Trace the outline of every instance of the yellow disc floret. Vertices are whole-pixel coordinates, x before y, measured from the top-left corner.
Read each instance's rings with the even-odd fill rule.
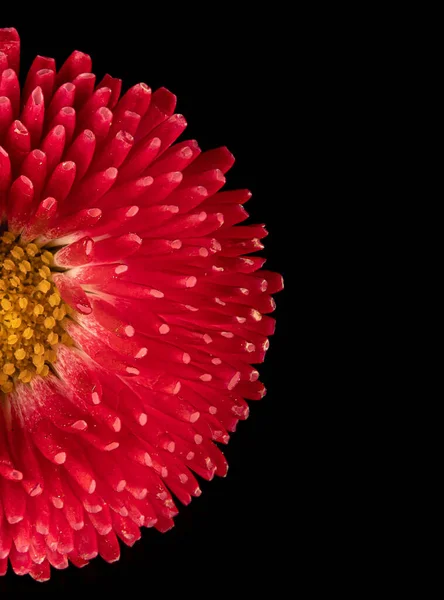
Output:
[[[59,343],[70,344],[71,340],[63,327],[64,318],[70,311],[69,307],[63,302],[51,277],[52,253],[39,247],[33,243],[24,244],[9,232],[4,232],[0,238],[0,390],[7,394],[13,390],[16,382],[29,383],[35,375],[46,376],[49,372],[49,365],[56,361],[56,348]]]

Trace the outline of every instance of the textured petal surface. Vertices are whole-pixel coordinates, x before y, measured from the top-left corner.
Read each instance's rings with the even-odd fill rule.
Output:
[[[0,218],[4,244],[10,244],[25,277],[40,256],[37,285],[40,309],[36,305],[34,337],[45,326],[48,338],[35,340],[33,361],[24,376],[9,356],[22,360],[20,350],[30,334],[10,307],[14,282],[9,259],[4,258],[0,316],[1,367],[0,416],[0,576],[11,566],[14,572],[43,582],[50,577],[50,568],[63,569],[71,563],[80,567],[99,555],[111,563],[120,558],[119,540],[130,547],[140,538],[140,527],[154,527],[163,532],[171,528],[178,512],[175,501],[187,504],[202,493],[196,476],[207,480],[227,474],[227,463],[218,445],[227,443],[239,420],[248,418],[248,400],[259,400],[266,394],[255,365],[263,362],[274,328],[272,295],[283,288],[281,276],[262,269],[264,259],[250,255],[263,248],[264,226],[241,224],[249,217],[244,207],[251,195],[247,190],[221,191],[234,158],[225,147],[202,153],[195,139],[175,143],[186,127],[185,117],[175,113],[176,97],[163,87],[153,92],[145,83],[135,85],[120,97],[122,82],[108,75],[97,84],[89,55],[75,51],[58,70],[53,59],[37,56],[19,90],[20,40],[15,29],[0,30]],[[22,247],[35,253],[21,258]],[[52,349],[43,351],[47,339]]]

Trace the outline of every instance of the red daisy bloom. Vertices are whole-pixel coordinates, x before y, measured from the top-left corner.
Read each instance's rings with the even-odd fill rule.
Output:
[[[262,363],[274,328],[272,294],[282,288],[281,276],[261,269],[265,259],[249,255],[263,247],[264,225],[238,225],[248,217],[243,205],[252,195],[246,190],[220,191],[234,159],[225,147],[202,153],[195,140],[173,144],[187,126],[184,117],[174,113],[177,98],[163,87],[153,93],[144,83],[132,87],[120,99],[121,81],[108,75],[97,85],[89,56],[75,51],[57,72],[54,59],[36,56],[21,90],[19,82],[20,39],[15,29],[0,29],[0,392],[0,576],[6,572],[9,561],[14,571],[42,581],[50,578],[50,565],[61,570],[70,562],[81,568],[99,554],[109,563],[119,559],[119,539],[129,546],[136,543],[142,526],[168,531],[177,512],[171,493],[185,505],[201,493],[195,474],[208,480],[228,472],[225,459],[215,442],[226,444],[238,421],[248,416],[247,400],[259,400],[265,391],[252,364]]]

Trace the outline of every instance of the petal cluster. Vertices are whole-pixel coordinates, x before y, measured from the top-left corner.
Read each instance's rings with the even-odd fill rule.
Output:
[[[247,400],[259,400],[266,392],[254,365],[263,362],[274,327],[272,294],[282,289],[282,277],[262,269],[265,259],[250,255],[263,248],[261,241],[267,234],[263,225],[239,225],[249,217],[244,207],[251,195],[247,190],[221,191],[234,158],[225,147],[203,153],[194,139],[174,144],[187,126],[183,116],[175,113],[176,97],[163,87],[154,92],[142,82],[121,95],[121,81],[108,75],[97,83],[89,55],[75,51],[57,71],[54,59],[37,56],[29,70],[22,90],[19,85],[20,39],[15,29],[0,29],[0,218],[4,249],[0,327],[18,346],[0,357],[0,377],[6,386],[0,393],[0,576],[11,565],[14,572],[42,581],[49,579],[51,568],[82,567],[99,554],[109,563],[119,559],[119,540],[131,546],[140,538],[140,527],[154,527],[163,533],[172,527],[177,510],[173,496],[185,505],[201,493],[196,475],[207,480],[227,474],[227,463],[217,443],[226,444],[238,421],[248,417]],[[34,285],[25,264],[20,291],[9,278],[11,250],[17,253],[17,275],[27,246],[37,249],[35,256],[47,258]],[[27,376],[19,378],[20,369],[10,362],[29,355]],[[34,345],[23,336],[26,329],[43,332]],[[19,321],[16,334],[8,330]]]

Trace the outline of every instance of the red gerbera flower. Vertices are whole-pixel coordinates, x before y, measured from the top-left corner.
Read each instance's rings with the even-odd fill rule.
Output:
[[[21,91],[18,80],[20,41],[14,28],[0,30],[0,359],[0,575],[5,573],[9,560],[14,571],[42,581],[50,577],[50,565],[61,570],[70,562],[80,567],[99,554],[109,563],[119,559],[119,538],[129,546],[140,538],[140,527],[154,527],[163,532],[171,528],[177,511],[171,493],[185,505],[201,493],[195,474],[208,480],[227,473],[227,463],[215,442],[226,443],[239,420],[248,417],[247,399],[260,400],[265,391],[252,364],[262,362],[274,329],[272,294],[283,288],[281,276],[261,269],[265,259],[245,255],[258,251],[266,232],[263,225],[236,226],[248,217],[243,205],[252,195],[246,190],[220,191],[234,159],[225,147],[202,153],[194,140],[173,144],[187,126],[184,117],[174,113],[177,98],[163,87],[152,94],[147,84],[137,84],[120,98],[121,81],[108,75],[97,85],[89,56],[75,51],[57,72],[54,59],[38,56],[33,62]]]

